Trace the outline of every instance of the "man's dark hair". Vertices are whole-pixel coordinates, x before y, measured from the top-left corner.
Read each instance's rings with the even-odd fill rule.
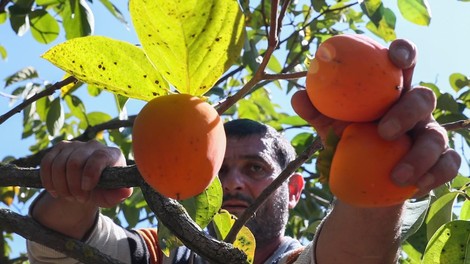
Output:
[[[269,145],[272,149],[275,154],[275,159],[278,163],[280,165],[281,169],[285,169],[288,163],[295,159],[296,154],[294,149],[290,143],[281,133],[277,131],[272,127],[263,123],[248,119],[237,119],[226,122],[224,125],[225,131],[227,138],[242,138],[247,137],[253,135],[258,135],[273,142]]]

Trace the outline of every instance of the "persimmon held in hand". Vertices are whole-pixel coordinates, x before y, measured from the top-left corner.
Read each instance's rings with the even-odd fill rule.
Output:
[[[138,169],[146,182],[161,194],[174,199],[183,200],[202,193],[210,184],[220,169],[225,154],[226,138],[223,123],[217,112],[212,106],[198,98],[187,94],[175,94],[155,98],[148,102],[136,117],[133,128],[133,149],[135,161]]]
[[[306,79],[306,88],[309,98],[314,106],[323,114],[334,119],[353,122],[366,122],[375,120],[381,117],[400,96],[403,85],[402,70],[392,63],[388,55],[388,49],[372,39],[362,35],[337,35],[328,39],[320,45],[316,52],[315,57],[311,62]]]
[[[389,206],[401,203],[410,198],[416,193],[417,189],[415,186],[399,186],[392,182],[391,177],[391,171],[403,156],[407,153],[411,146],[411,138],[405,135],[393,141],[388,141],[381,138],[377,131],[377,125],[373,123],[351,123],[344,131],[335,151],[330,169],[329,182],[331,192],[340,200],[349,204],[362,207],[380,207]]]

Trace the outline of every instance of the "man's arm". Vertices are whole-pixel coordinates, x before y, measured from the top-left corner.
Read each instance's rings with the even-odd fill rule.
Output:
[[[317,237],[315,255],[318,264],[337,263],[359,263],[363,264],[372,263],[382,264],[389,263],[397,263],[400,244],[400,230],[403,207],[402,205],[384,208],[357,208],[338,201],[336,201],[333,209],[324,221]]]

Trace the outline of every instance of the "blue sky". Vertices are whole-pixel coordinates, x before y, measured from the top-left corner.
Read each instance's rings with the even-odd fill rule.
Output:
[[[397,26],[397,37],[409,39],[417,45],[419,52],[418,62],[414,76],[414,83],[423,81],[436,83],[440,88],[448,92],[452,92],[448,80],[450,74],[457,72],[470,76],[470,3],[466,3],[455,0],[429,0],[432,11],[432,18],[430,27],[417,26],[406,21],[400,16],[396,8],[396,0],[385,0],[385,5],[395,10],[398,17]],[[8,53],[8,59],[0,62],[0,77],[3,78],[27,66],[32,66],[38,70],[41,78],[53,82],[59,81],[62,77],[63,73],[38,56],[54,45],[64,40],[62,36],[54,43],[47,45],[37,44],[28,32],[23,38],[16,36],[7,23],[0,25],[0,45],[4,46]],[[13,155],[17,157],[21,157],[29,154],[28,147],[32,142],[31,140],[20,140],[22,116],[18,114],[8,120],[0,126],[0,159],[8,155]],[[96,1],[92,8],[95,15],[96,25],[95,34],[103,35],[133,43],[138,43],[136,35],[132,28],[128,29],[114,18]],[[104,110],[111,113],[115,110],[112,96],[106,94],[96,98],[90,98],[86,103],[87,111],[104,111],[102,106],[109,102],[111,110]],[[0,95],[0,115],[10,110],[8,99]],[[283,111],[292,112],[289,104],[284,102],[274,94],[273,100],[282,105]],[[129,22],[125,1],[119,1],[117,5],[125,15]],[[131,114],[138,110],[142,103],[134,102],[130,107]],[[23,244],[21,240],[14,244],[15,251],[19,250],[23,251]],[[0,89],[0,92],[10,93],[11,90]],[[3,86],[3,80],[0,85]]]

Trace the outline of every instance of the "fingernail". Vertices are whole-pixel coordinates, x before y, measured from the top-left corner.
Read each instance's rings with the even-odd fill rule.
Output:
[[[92,184],[91,180],[87,177],[83,177],[82,180],[81,186],[82,190],[88,191],[92,189]]]
[[[378,129],[381,136],[387,139],[392,139],[396,137],[400,132],[401,130],[401,126],[399,122],[395,119],[391,119],[379,125]]]
[[[409,61],[411,54],[410,50],[408,48],[401,46],[395,50],[396,54],[397,55],[405,61]]]
[[[411,165],[407,164],[399,164],[392,172],[391,178],[392,177],[396,184],[400,185],[404,185],[408,184],[408,182],[412,177],[414,172],[414,168]]]
[[[435,182],[435,178],[433,174],[427,173],[418,181],[417,186],[420,190],[424,190],[429,188]]]

